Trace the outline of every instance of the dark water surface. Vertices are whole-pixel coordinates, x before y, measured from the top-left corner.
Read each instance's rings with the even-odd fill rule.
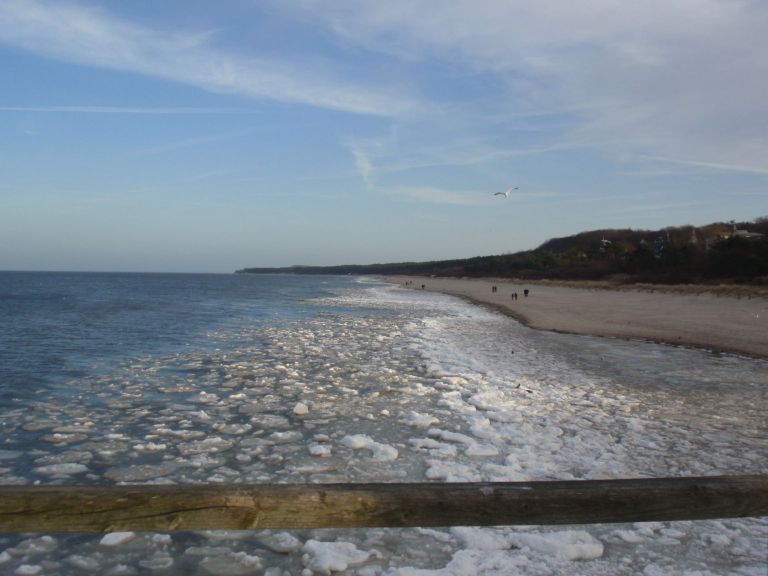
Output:
[[[7,398],[54,386],[66,380],[93,375],[99,365],[106,367],[120,358],[152,354],[171,354],[187,347],[208,348],[219,344],[207,336],[212,330],[236,330],[238,326],[260,323],[274,325],[319,313],[318,307],[302,305],[303,300],[330,294],[330,290],[350,281],[342,278],[313,278],[286,276],[177,274],[0,272],[0,396]]]

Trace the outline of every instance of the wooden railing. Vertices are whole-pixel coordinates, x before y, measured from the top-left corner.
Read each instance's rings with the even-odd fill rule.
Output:
[[[319,484],[217,485],[12,486],[0,486],[0,532],[77,532],[300,528],[425,527],[473,525],[482,526],[526,524],[580,524],[768,516],[768,475],[707,477],[496,483]]]

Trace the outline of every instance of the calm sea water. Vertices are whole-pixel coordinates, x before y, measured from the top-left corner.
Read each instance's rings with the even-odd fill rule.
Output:
[[[220,339],[210,339],[211,332],[234,333],[241,327],[266,327],[301,321],[330,310],[307,304],[307,300],[333,294],[339,287],[349,285],[350,280],[331,277],[321,279],[284,276],[161,274],[54,273],[0,272],[0,392],[5,400],[45,390],[55,395],[67,380],[103,374],[122,360],[145,355],[171,355],[185,349],[207,350],[228,345]]]
[[[238,275],[7,273],[0,274],[0,484],[351,482],[382,481],[492,481],[768,473],[768,361],[660,345],[532,331],[503,316],[444,295],[409,290],[366,278]],[[409,567],[441,568],[465,554],[497,566],[514,565],[516,573],[633,574],[648,566],[651,574],[706,570],[713,574],[754,573],[763,569],[768,523],[762,520],[584,527],[577,535],[550,527],[498,530],[492,533],[449,531],[319,531],[284,533],[137,535],[123,546],[104,546],[96,535],[46,537],[0,536],[0,574],[35,565],[46,573],[75,574],[87,570],[118,574],[265,573],[329,572],[322,559],[338,554],[365,574],[410,574]],[[577,550],[599,551],[594,561],[570,562]],[[349,544],[345,552],[331,548],[337,540]]]

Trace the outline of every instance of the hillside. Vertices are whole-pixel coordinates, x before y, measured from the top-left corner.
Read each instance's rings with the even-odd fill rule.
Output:
[[[515,253],[441,261],[329,266],[295,266],[284,268],[244,268],[237,273],[350,274],[382,274],[451,276],[462,277],[510,277],[531,279],[592,280],[611,280],[623,282],[684,283],[720,282],[768,284],[768,216],[749,222],[715,223],[700,227],[688,226],[672,227],[656,230],[610,229],[589,231],[570,236],[550,239],[535,249]]]

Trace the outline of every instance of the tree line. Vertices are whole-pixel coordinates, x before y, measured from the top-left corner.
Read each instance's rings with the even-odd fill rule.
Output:
[[[768,285],[768,216],[749,222],[715,223],[700,227],[688,226],[672,227],[656,230],[610,229],[596,230],[548,240],[535,249],[513,253],[448,260],[357,265],[321,266],[294,266],[283,268],[244,268],[237,273],[270,273],[368,275],[425,275],[463,277],[491,277],[528,279],[607,280],[630,283],[638,282],[661,283],[703,283],[712,281]]]

